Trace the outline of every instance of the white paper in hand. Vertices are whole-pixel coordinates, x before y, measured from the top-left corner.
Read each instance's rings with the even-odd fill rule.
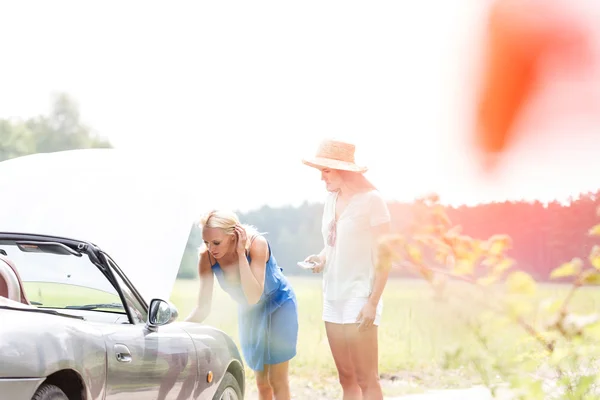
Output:
[[[303,261],[297,263],[298,266],[304,269],[307,269],[312,270],[316,265],[316,263],[312,262],[307,262]]]

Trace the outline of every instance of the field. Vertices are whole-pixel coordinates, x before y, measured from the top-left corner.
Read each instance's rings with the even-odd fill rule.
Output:
[[[483,292],[477,292],[461,284],[450,285],[447,296],[437,300],[423,281],[398,279],[389,281],[384,294],[384,308],[379,336],[380,340],[380,369],[386,394],[391,395],[416,392],[429,388],[467,387],[482,381],[473,364],[461,361],[482,353],[482,348],[465,322],[482,321],[479,306],[481,299],[491,300],[494,291],[502,288],[491,288]],[[340,398],[335,369],[329,349],[321,316],[321,290],[319,278],[290,278],[298,298],[300,327],[297,357],[290,363],[291,382],[295,391],[304,390],[315,400],[319,394],[325,398]],[[237,341],[236,306],[215,282],[212,313],[205,322],[226,331]],[[519,351],[525,337],[521,329],[514,326],[499,327],[491,324],[486,328],[495,331],[489,344],[491,350],[508,354]],[[188,315],[196,301],[197,281],[177,281],[171,300],[178,307],[181,319]],[[587,290],[575,297],[573,305],[578,311],[589,312],[600,308],[600,292]],[[559,299],[565,296],[568,288],[561,285],[546,284],[541,286],[531,302],[536,303],[548,298]],[[253,383],[253,373],[247,370],[247,378]],[[456,353],[457,349],[463,349],[463,353]],[[247,389],[253,390],[253,384]]]

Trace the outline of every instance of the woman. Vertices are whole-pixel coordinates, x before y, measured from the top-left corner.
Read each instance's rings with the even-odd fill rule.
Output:
[[[278,266],[266,239],[250,226],[242,226],[234,213],[223,211],[212,211],[201,220],[203,240],[206,248],[200,253],[199,267],[200,285],[198,304],[186,320],[201,323],[210,313],[214,279],[215,275],[220,285],[239,305],[239,332],[242,351],[247,364],[256,373],[256,381],[260,399],[289,400],[288,363],[296,354],[298,327],[297,303],[294,291]]]
[[[388,276],[388,270],[375,268],[377,243],[380,236],[390,232],[390,215],[385,202],[377,190],[362,174],[368,169],[356,165],[354,161],[355,146],[344,142],[328,140],[322,142],[315,158],[302,161],[306,164],[318,169],[329,193],[326,200],[322,220],[322,230],[325,246],[319,254],[307,257],[305,261],[316,263],[313,272],[323,272],[323,315],[328,339],[343,390],[343,399],[383,399],[383,393],[379,382],[378,363],[378,332],[383,304],[381,298]]]

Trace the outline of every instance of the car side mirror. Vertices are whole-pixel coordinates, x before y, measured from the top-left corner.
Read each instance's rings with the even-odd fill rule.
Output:
[[[160,299],[153,299],[150,303],[148,315],[148,320],[146,324],[147,329],[151,331],[157,331],[158,327],[169,324],[174,321],[178,318],[178,310],[174,305],[167,301]]]

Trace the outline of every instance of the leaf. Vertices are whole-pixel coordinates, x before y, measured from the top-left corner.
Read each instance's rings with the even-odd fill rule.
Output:
[[[451,256],[447,253],[443,251],[436,251],[434,258],[437,263],[440,264],[448,266],[449,265],[449,261],[451,258]]]
[[[405,249],[408,255],[411,259],[413,261],[416,263],[420,264],[423,262],[423,258],[421,252],[419,248],[411,244],[405,244]]]
[[[528,273],[521,271],[515,271],[510,274],[507,279],[506,283],[509,293],[522,294],[534,294],[537,286],[535,280]]]
[[[418,235],[414,235],[413,239],[418,243],[425,245],[440,246],[444,244],[438,239],[430,235],[424,234],[416,234]]]
[[[583,396],[588,393],[591,387],[596,383],[597,379],[596,375],[585,375],[579,377],[577,383],[575,387],[574,398],[584,398]]]
[[[596,341],[600,340],[600,322],[596,322],[587,326],[584,333],[588,337]]]
[[[495,265],[501,261],[502,259],[502,258],[495,256],[488,256],[482,261],[482,265],[487,267],[491,267]]]
[[[417,267],[419,274],[426,280],[430,282],[433,282],[434,276],[433,272],[422,264],[418,264]]]
[[[570,355],[570,351],[569,350],[562,347],[556,347],[552,353],[549,360],[551,366],[557,366],[561,365],[564,361],[568,359]]]
[[[527,391],[527,400],[543,400],[545,397],[545,393],[543,389],[543,380],[532,380],[527,382],[525,386]]]
[[[493,242],[488,246],[489,250],[489,253],[493,255],[501,255],[504,250],[504,245],[500,242]]]
[[[600,246],[596,245],[594,245],[590,252],[589,259],[590,263],[598,270],[600,270]]]
[[[580,258],[575,258],[569,262],[564,263],[560,266],[551,271],[550,278],[552,279],[565,277],[574,276],[580,273],[581,269],[582,269],[583,263]]]
[[[436,222],[441,225],[445,227],[453,226],[448,216],[445,211],[443,206],[438,205],[434,210],[433,213],[433,218],[434,216]]]
[[[489,238],[486,244],[487,249],[489,254],[497,256],[501,255],[504,251],[509,249],[511,246],[511,238],[507,235],[494,235]]]
[[[515,263],[513,259],[509,258],[505,258],[503,259],[502,259],[494,265],[492,270],[493,274],[498,275],[502,274],[502,273],[511,268],[514,264]]]
[[[399,235],[386,235],[379,240],[378,247],[378,252],[380,257],[384,257],[388,258],[393,261],[401,260],[401,255],[399,254],[399,250],[403,245],[403,237]]]
[[[472,240],[471,242],[471,246],[473,254],[478,257],[480,257],[483,253],[483,243],[479,240]]]
[[[540,360],[527,354],[523,357],[524,359],[519,361],[519,370],[521,371],[535,373],[538,369],[539,371],[540,364]]]
[[[597,224],[589,230],[589,235],[592,236],[600,236],[600,224]]]
[[[433,249],[437,251],[443,251],[447,253],[451,252],[452,250],[451,246],[445,241],[441,240],[441,239],[431,235],[425,235],[426,239],[423,239],[423,241],[417,240],[424,245],[429,246]]]
[[[462,230],[462,229],[461,225],[455,225],[455,226],[451,228],[446,232],[445,236],[449,238],[458,236]]]
[[[529,377],[524,376],[521,374],[515,374],[510,376],[509,381],[509,382],[511,389],[518,389],[515,391],[519,392],[523,392],[528,393],[527,387],[531,384],[531,378]]]
[[[477,279],[477,283],[481,285],[482,286],[488,286],[494,283],[498,280],[498,276],[496,275],[491,275]]]
[[[453,248],[455,255],[459,258],[472,258],[475,256],[472,251],[472,238],[464,235],[459,235],[453,239]]]
[[[600,321],[600,317],[599,314],[578,315],[572,314],[567,314],[564,318],[562,324],[564,330],[569,333],[574,335],[579,333],[588,327]]]
[[[525,301],[518,299],[509,299],[506,303],[507,312],[511,318],[518,318],[530,313],[533,311],[533,307],[530,301]]]
[[[470,275],[474,272],[474,262],[471,261],[473,260],[465,259],[460,259],[455,262],[453,267],[452,270],[453,273],[459,276]]]
[[[542,309],[549,313],[555,313],[559,311],[562,306],[564,299],[545,299],[540,305]]]
[[[589,270],[584,271],[581,276],[580,279],[581,284],[586,285],[600,285],[600,271],[595,270],[591,269],[587,269]]]

